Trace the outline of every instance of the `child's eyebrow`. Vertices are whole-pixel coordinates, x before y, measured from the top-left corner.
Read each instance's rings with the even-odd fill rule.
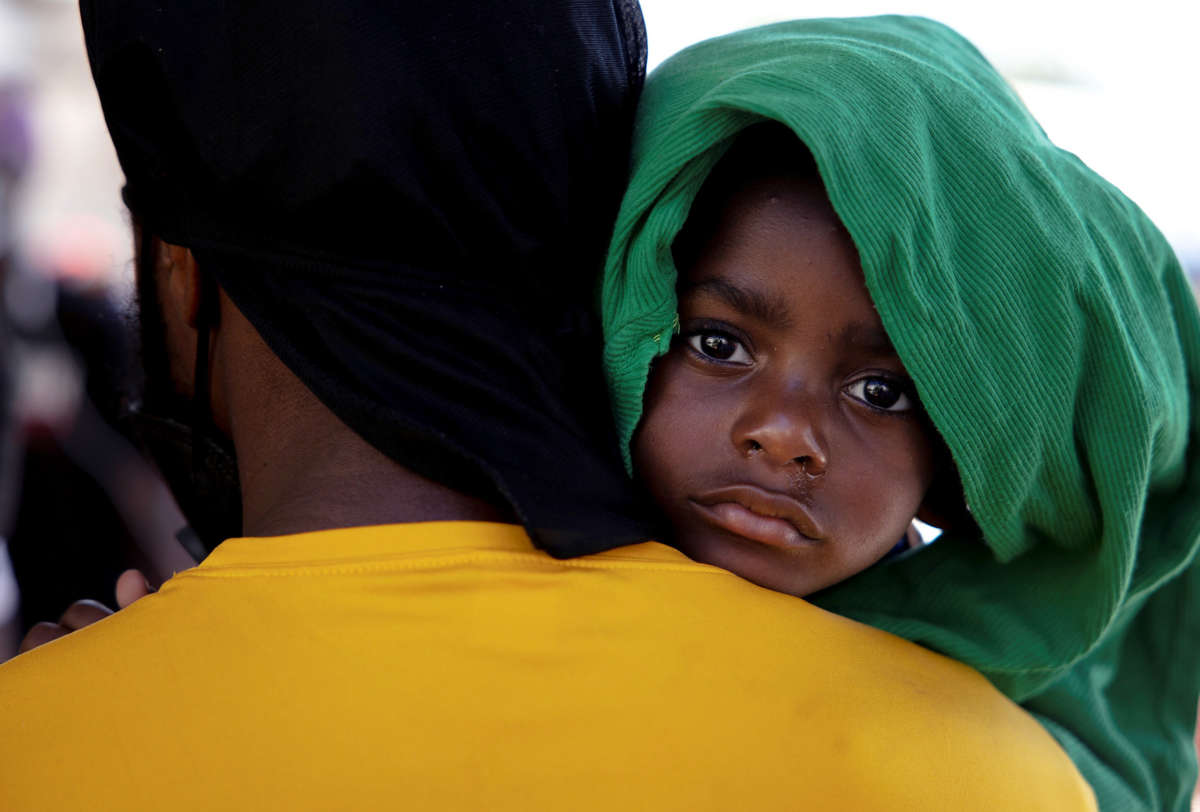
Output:
[[[719,277],[712,277],[684,284],[681,294],[707,293],[716,297],[732,308],[743,314],[775,328],[785,329],[791,326],[792,321],[790,313],[787,307],[756,290],[739,287]]]

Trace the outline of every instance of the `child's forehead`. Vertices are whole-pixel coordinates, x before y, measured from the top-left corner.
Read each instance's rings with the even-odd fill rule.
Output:
[[[729,256],[753,256],[773,268],[777,263],[762,261],[775,258],[772,254],[803,256],[806,262],[831,262],[853,268],[855,277],[861,281],[862,273],[857,251],[849,234],[837,216],[819,179],[785,174],[750,178],[739,185],[728,188],[728,193],[721,199],[710,198],[706,204],[714,208],[698,213],[705,227],[691,238],[699,242],[681,264],[681,286],[694,281],[701,268],[711,267],[714,260]]]
[[[690,265],[708,248],[715,232],[766,197],[785,193],[809,199],[816,208],[827,198],[815,160],[805,144],[788,128],[777,122],[762,122],[739,133],[702,182],[691,204],[683,227],[673,241],[673,251],[677,265],[681,269]]]
[[[734,189],[720,204],[721,208],[717,221],[724,225],[741,224],[751,217],[760,221],[768,220],[778,226],[781,235],[800,228],[826,230],[844,233],[845,229],[834,210],[820,178],[781,174],[750,179]]]
[[[681,272],[678,289],[685,312],[714,305],[746,317],[750,322],[772,330],[778,339],[812,341],[853,351],[890,355],[895,354],[866,286],[856,247],[832,208],[819,182],[805,178],[775,176],[757,179],[740,187],[729,196],[701,252]]]

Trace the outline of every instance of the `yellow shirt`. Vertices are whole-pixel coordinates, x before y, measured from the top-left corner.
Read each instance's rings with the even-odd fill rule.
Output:
[[[477,810],[582,809],[1093,810],[1092,794],[1061,749],[1039,725],[970,669],[897,638],[763,589],[653,542],[562,562],[534,550],[520,527],[450,522],[343,529],[287,537],[227,540],[206,561],[115,616],[0,666],[0,810],[323,810],[406,809]]]

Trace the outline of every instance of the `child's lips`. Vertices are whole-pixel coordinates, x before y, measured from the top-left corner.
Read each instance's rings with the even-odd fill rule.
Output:
[[[750,485],[740,485],[721,488],[703,494],[690,500],[702,518],[719,529],[747,539],[775,547],[790,548],[806,545],[819,540],[823,535],[804,505],[792,497]]]

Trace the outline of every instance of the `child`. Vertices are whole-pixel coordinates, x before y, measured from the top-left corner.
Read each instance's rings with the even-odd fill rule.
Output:
[[[1196,767],[1191,741],[1200,682],[1200,570],[1193,564],[1200,541],[1200,408],[1200,318],[1177,260],[1159,232],[1131,202],[1047,138],[1007,85],[968,42],[928,19],[884,18],[784,23],[701,43],[669,60],[648,81],[639,114],[632,178],[615,231],[602,294],[608,371],[617,425],[627,456],[675,525],[684,551],[776,589],[813,596],[820,605],[933,647],[976,668],[1040,719],[1076,761],[1105,809],[1186,809]],[[945,505],[957,478],[971,521],[954,521],[939,542],[871,567],[894,544],[914,512]],[[745,140],[749,127],[774,120],[794,138],[796,158]],[[796,171],[807,150],[818,172]],[[943,442],[954,464],[938,462]]]
[[[913,385],[889,341],[867,291],[852,241],[830,206],[810,156],[790,132],[776,124],[756,125],[741,135],[707,180],[673,246],[678,282],[680,331],[669,352],[652,366],[642,419],[632,442],[633,470],[672,524],[679,547],[692,558],[728,569],[758,584],[801,597],[834,584],[872,565],[904,542],[934,477],[935,437],[919,407]]]

